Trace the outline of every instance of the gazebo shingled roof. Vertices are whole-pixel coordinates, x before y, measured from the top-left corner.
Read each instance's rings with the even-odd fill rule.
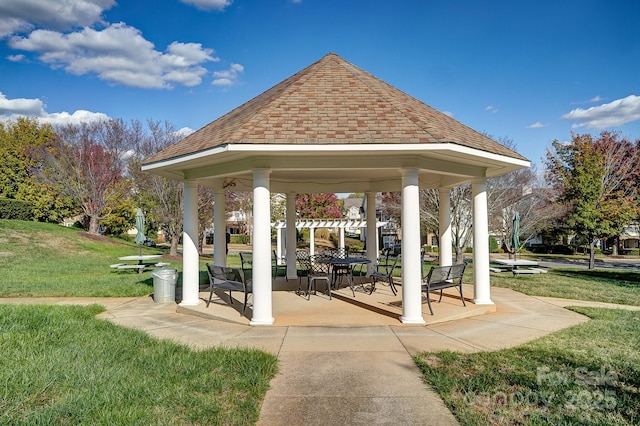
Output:
[[[527,160],[519,154],[355,66],[333,53],[329,53],[318,61],[281,82],[270,89],[146,160],[144,164],[151,164],[196,153],[227,144],[296,144],[300,145],[359,144],[434,144],[450,143],[519,160]]]
[[[195,243],[198,239],[198,185],[212,187],[214,194],[214,228],[225,229],[224,190],[253,191],[252,252],[253,302],[251,325],[273,325],[272,297],[270,192],[286,193],[286,239],[287,277],[296,278],[295,194],[325,192],[362,192],[366,194],[366,211],[375,211],[375,198],[379,192],[401,191],[402,207],[402,323],[425,324],[421,309],[421,281],[419,188],[431,188],[439,190],[440,252],[441,265],[451,265],[451,245],[450,188],[471,183],[473,223],[474,304],[491,304],[488,248],[487,179],[529,166],[526,158],[330,53],[313,64],[145,161],[143,171],[184,182],[183,283],[183,305],[199,305],[199,254]],[[366,226],[367,244],[367,258],[374,260],[379,256],[375,221],[368,220]],[[225,247],[224,233],[218,231],[214,236],[214,247]],[[226,252],[220,249],[215,255],[215,264],[226,265]]]

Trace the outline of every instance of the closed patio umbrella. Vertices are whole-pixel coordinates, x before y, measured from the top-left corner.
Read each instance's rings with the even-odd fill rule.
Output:
[[[140,208],[137,208],[135,220],[136,220],[136,227],[137,233],[134,242],[140,246],[140,255],[141,253],[141,249],[146,239],[144,233],[145,219],[144,214]]]
[[[516,258],[516,252],[520,245],[519,238],[519,224],[520,220],[518,212],[516,211],[513,215],[513,229],[512,233],[511,244],[513,249],[514,257],[514,261]]]

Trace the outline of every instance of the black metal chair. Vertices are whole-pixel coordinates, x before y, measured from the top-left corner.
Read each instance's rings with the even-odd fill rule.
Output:
[[[252,252],[240,252],[239,255],[240,255],[242,268],[244,275],[248,279],[252,279],[252,275],[253,269],[252,265],[253,257]]]
[[[352,288],[352,267],[348,264],[333,264],[331,268],[331,284],[333,288],[338,289],[342,283],[342,279],[346,277]],[[349,255],[349,248],[337,248],[324,251],[321,254],[328,257],[336,259],[346,259]]]
[[[241,315],[244,315],[248,301],[248,297],[252,292],[252,284],[250,280],[246,280],[243,272],[241,269],[215,265],[208,263],[206,265],[210,283],[210,292],[206,307],[209,307],[214,291],[216,288],[229,291],[229,295],[230,303],[233,305],[232,291],[239,291],[244,293],[244,302]]]
[[[388,255],[383,258],[379,259],[370,277],[371,281],[371,289],[369,293],[370,294],[374,292],[377,281],[388,282],[394,296],[398,293],[394,283],[393,276],[394,270],[395,270],[399,260],[401,259],[401,254],[393,258]]]
[[[275,250],[272,250],[272,261],[273,279],[275,280],[276,278],[279,274],[279,270],[282,269],[284,270],[284,275],[288,282],[287,273],[287,268],[286,261],[284,264],[280,263],[282,259],[279,259]]]
[[[313,287],[314,294],[316,293],[317,289],[316,281],[320,280],[326,282],[326,291],[328,294],[330,301],[331,299],[331,257],[324,255],[314,255],[310,257],[310,268],[307,277],[308,282],[307,299],[310,300],[310,295]]]
[[[311,269],[311,259],[309,253],[305,251],[296,251],[296,267],[297,273],[299,280],[298,290],[295,294],[302,294],[302,277],[308,277]]]

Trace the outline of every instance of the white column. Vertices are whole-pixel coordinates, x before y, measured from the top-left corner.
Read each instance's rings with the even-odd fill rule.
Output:
[[[313,226],[309,228],[310,243],[309,252],[310,255],[314,255],[315,253],[315,229]]]
[[[226,250],[227,246],[226,239],[226,210],[225,191],[219,187],[214,190],[214,264],[221,266],[226,266],[227,258]]]
[[[250,325],[271,325],[274,321],[272,313],[272,282],[271,259],[270,212],[270,197],[269,180],[270,170],[258,169],[253,171],[253,257],[252,261],[253,307],[253,314]]]
[[[402,301],[403,313],[400,319],[402,323],[425,324],[422,314],[421,271],[422,265],[420,251],[420,215],[418,173],[418,169],[404,169],[402,179],[402,253]]]
[[[281,228],[277,228],[275,229],[276,237],[276,263],[279,264],[281,263],[280,260],[282,256],[284,243],[283,236],[283,231],[285,231]]]
[[[372,262],[367,267],[367,276],[370,276],[375,266],[379,251],[378,244],[377,226],[376,205],[375,199],[376,197],[376,192],[367,192],[366,194],[366,244],[367,248],[366,252],[367,258]]]
[[[296,259],[296,252],[297,242],[295,222],[296,220],[295,193],[288,193],[286,200],[286,249],[287,279],[293,279],[297,278]]]
[[[473,210],[473,260],[474,304],[493,304],[490,294],[489,248],[487,197],[486,188],[486,178],[476,180],[472,184]]]
[[[439,192],[439,261],[441,266],[448,266],[452,265],[452,244],[451,221],[451,212],[450,189],[446,188],[440,188]]]
[[[187,306],[195,306],[199,304],[200,300],[198,296],[199,290],[199,267],[198,238],[198,198],[197,183],[190,181],[184,182],[183,196],[184,212],[183,223],[183,264],[182,287],[182,300],[180,305]]]
[[[339,230],[339,248],[344,248],[345,246],[345,229],[344,227],[340,227]]]

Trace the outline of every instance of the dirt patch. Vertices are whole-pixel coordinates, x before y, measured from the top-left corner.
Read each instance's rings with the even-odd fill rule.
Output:
[[[174,261],[182,261],[183,257],[178,255],[174,256],[173,256],[166,254],[161,256],[163,257],[161,258]]]
[[[78,235],[93,240],[107,243],[124,245],[124,243],[116,241],[108,237],[98,234],[94,234],[87,232],[78,232]]]

